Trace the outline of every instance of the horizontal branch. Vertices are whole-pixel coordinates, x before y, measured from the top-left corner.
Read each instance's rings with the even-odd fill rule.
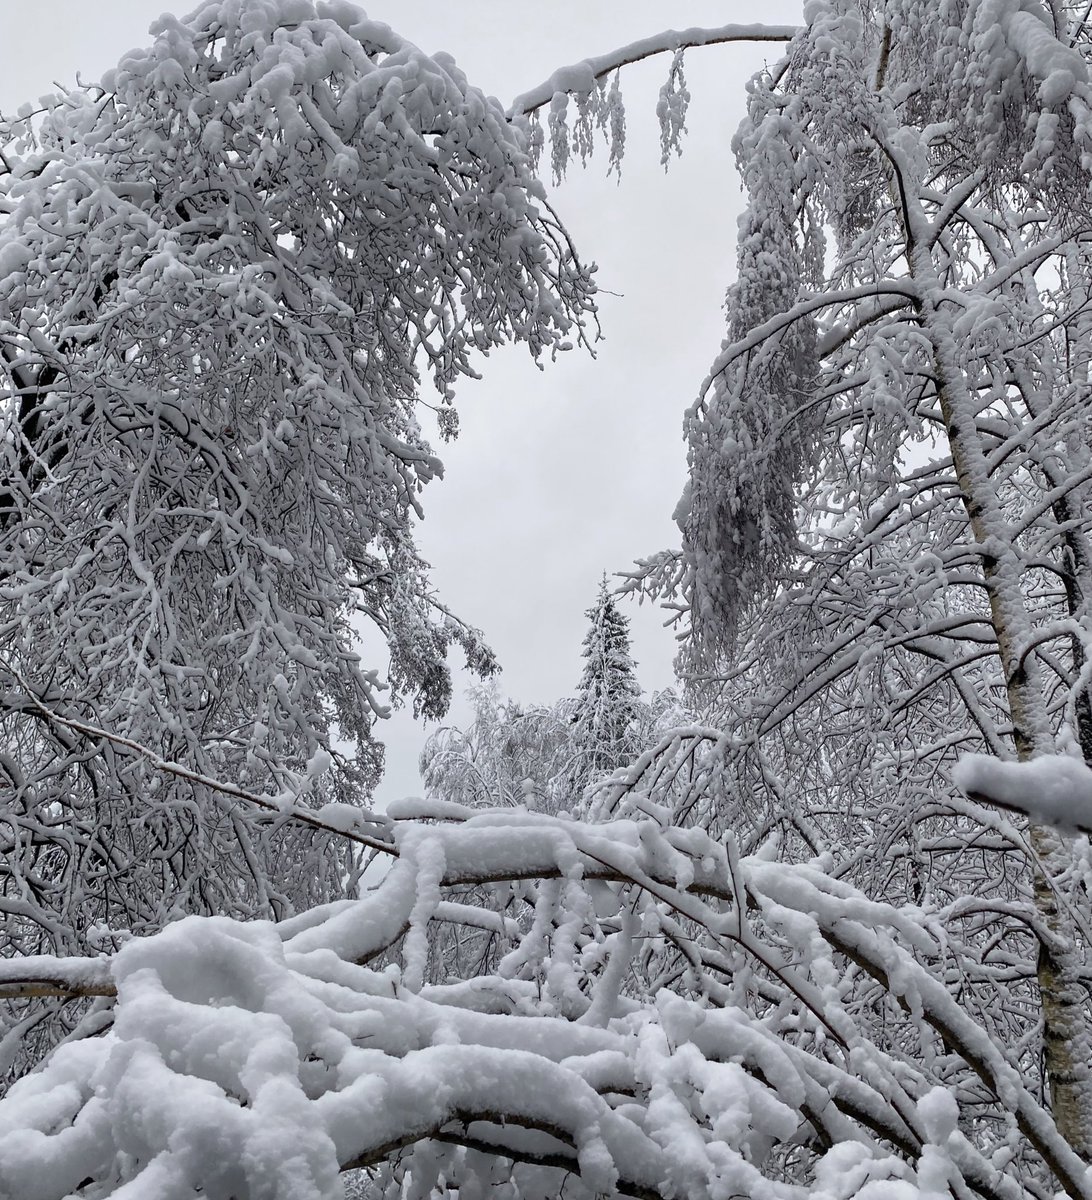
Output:
[[[99,958],[65,958],[38,955],[1,959],[0,964],[0,1000],[20,999],[35,997],[71,997],[116,996],[116,988],[111,972],[112,958],[107,956]]]
[[[731,24],[714,28],[693,27],[683,30],[669,30],[629,44],[606,54],[588,59],[559,69],[539,85],[516,97],[507,111],[508,118],[527,115],[549,103],[556,94],[586,94],[593,90],[597,82],[618,69],[659,54],[717,44],[736,42],[789,42],[801,29],[795,25]]]

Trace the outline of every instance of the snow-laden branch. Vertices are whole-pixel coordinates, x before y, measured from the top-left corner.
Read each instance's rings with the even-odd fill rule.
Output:
[[[0,664],[24,690],[27,706],[58,727],[110,744],[148,762],[157,771],[207,788],[214,794],[243,802],[287,820],[297,821],[314,829],[346,839],[363,847],[394,855],[398,852],[388,837],[383,836],[391,824],[384,814],[348,804],[330,803],[316,810],[299,803],[299,795],[285,794],[278,796],[260,795],[162,757],[141,743],[93,724],[63,715],[43,702],[14,667],[0,658]],[[362,832],[369,826],[375,829],[375,835]]]
[[[111,959],[107,957],[80,959],[44,955],[0,959],[0,999],[14,999],[52,996],[83,997],[116,995],[116,990],[111,973]]]
[[[683,30],[669,30],[628,44],[606,54],[584,60],[557,70],[540,84],[515,98],[507,110],[509,118],[529,114],[547,104],[556,94],[577,95],[590,93],[598,82],[614,71],[655,55],[711,45],[735,42],[788,42],[799,32],[799,27],[786,25],[744,24],[730,24],[713,28],[694,27]]]
[[[985,754],[969,754],[962,757],[953,771],[953,782],[972,800],[1026,816],[1035,822],[1092,835],[1092,770],[1083,761],[1064,755],[1045,755],[1026,761],[1003,760]]]
[[[420,1181],[436,1170],[469,1194],[510,1178],[520,1194],[556,1194],[565,1172],[567,1194],[712,1197],[741,1194],[800,1200],[854,1163],[846,1200],[879,1180],[900,1181],[907,1193],[1026,1200],[1035,1193],[988,1155],[983,1132],[1012,1118],[1073,1197],[1088,1200],[1079,1164],[1008,1057],[950,997],[936,975],[953,952],[943,913],[874,901],[813,865],[793,866],[739,853],[698,829],[668,829],[654,820],[600,826],[496,809],[462,822],[397,824],[401,855],[372,896],[278,925],[190,917],[94,963],[23,961],[23,977],[66,979],[89,994],[117,996],[110,1025],[62,1046],[0,1101],[0,1193],[54,1200],[92,1182],[101,1194],[258,1195],[275,1200],[323,1200],[338,1194],[338,1171],[368,1168],[383,1196],[403,1195],[404,1171]],[[523,878],[535,863],[546,876],[527,891],[521,920],[482,919],[500,949],[474,976],[436,986],[425,979],[429,926],[467,913],[442,899],[444,879]],[[869,1025],[875,992],[860,1009],[840,955],[848,956],[902,1007],[886,1015],[879,1039]],[[884,1047],[930,1038],[944,1079]],[[778,1163],[795,1148],[806,1148],[810,1186],[785,1185]],[[698,966],[690,987],[669,989],[656,982],[679,954]],[[386,949],[389,965],[375,970],[359,963],[364,946]],[[975,986],[978,969],[967,959],[963,986]],[[960,1069],[986,1084],[967,1091]],[[605,859],[616,879],[594,878]],[[964,1100],[974,1120],[959,1119]]]

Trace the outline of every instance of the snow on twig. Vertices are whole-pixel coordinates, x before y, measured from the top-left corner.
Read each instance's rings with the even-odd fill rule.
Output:
[[[61,715],[43,702],[17,670],[10,663],[3,663],[4,667],[25,691],[31,706],[50,722],[86,736],[102,739],[146,760],[157,770],[208,788],[214,792],[251,804],[290,820],[294,820],[369,848],[397,856],[398,850],[390,841],[359,832],[346,820],[350,806],[343,804],[328,804],[321,809],[310,810],[296,804],[293,797],[277,797],[255,794],[228,782],[219,780],[173,761],[166,760],[141,743],[92,724]],[[389,829],[390,821],[382,814],[376,814],[364,809],[352,809],[357,824],[371,824],[380,829]]]

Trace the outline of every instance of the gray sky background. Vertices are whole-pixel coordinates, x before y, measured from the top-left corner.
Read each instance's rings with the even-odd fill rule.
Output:
[[[665,57],[636,65],[623,74],[628,137],[621,184],[607,178],[605,152],[553,190],[553,200],[583,256],[598,263],[603,334],[594,360],[576,351],[539,371],[524,350],[505,350],[478,364],[484,379],[463,383],[456,397],[463,431],[457,442],[439,448],[447,476],[427,489],[420,543],[441,597],[460,616],[483,629],[502,662],[501,688],[523,702],[548,702],[573,692],[581,670],[580,646],[600,575],[627,568],[634,559],[679,542],[671,516],[686,474],[681,421],[724,336],[723,295],[733,275],[736,223],[742,203],[729,142],[744,112],[746,80],[765,62],[778,59],[777,45],[713,46],[687,55],[686,71],[692,99],[685,150],[665,175],[660,165],[655,103],[669,63]],[[564,65],[665,29],[756,20],[778,23],[800,20],[800,0],[652,2],[648,0],[555,0],[538,6],[487,0],[375,0],[365,8],[427,51],[450,51],[475,85],[507,102]],[[0,0],[0,111],[12,111],[62,82],[95,81],[127,48],[147,42],[147,28],[170,0]],[[657,609],[628,604],[635,654],[646,691],[671,684],[674,643]],[[388,771],[378,797],[388,799],[420,790],[415,761],[427,731],[402,711],[378,731],[388,747]],[[448,719],[458,724],[466,708],[457,702]],[[173,11],[188,12],[194,4],[182,0]]]

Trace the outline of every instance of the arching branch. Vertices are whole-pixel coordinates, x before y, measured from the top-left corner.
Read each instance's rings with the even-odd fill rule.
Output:
[[[576,94],[590,92],[598,81],[618,69],[659,54],[712,45],[743,41],[788,42],[799,32],[799,27],[786,25],[730,24],[715,28],[694,27],[683,30],[668,30],[619,48],[609,53],[560,68],[539,85],[516,97],[506,112],[509,118],[528,115],[550,102],[555,94]]]

